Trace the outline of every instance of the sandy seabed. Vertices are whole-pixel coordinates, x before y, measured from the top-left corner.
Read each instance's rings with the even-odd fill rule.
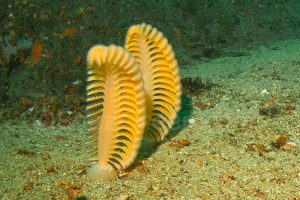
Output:
[[[60,126],[44,127],[38,121],[32,124],[18,120],[12,121],[1,121],[0,126],[0,148],[1,152],[0,179],[1,183],[0,192],[0,199],[6,200],[21,199],[60,199],[115,199],[119,200],[132,199],[201,199],[205,200],[224,199],[300,199],[300,58],[300,40],[287,40],[259,46],[255,50],[245,51],[245,55],[240,57],[224,57],[204,63],[196,63],[191,66],[181,66],[182,77],[197,76],[210,81],[216,85],[211,89],[196,96],[191,96],[192,110],[191,116],[178,121],[183,128],[172,131],[171,137],[152,152],[142,152],[135,163],[124,176],[114,182],[92,181],[86,176],[87,162],[87,125],[83,123],[77,123],[64,127]],[[281,137],[289,138],[287,142],[280,144],[277,139]]]

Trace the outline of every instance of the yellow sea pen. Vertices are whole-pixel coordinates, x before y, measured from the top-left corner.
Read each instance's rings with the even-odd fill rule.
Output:
[[[142,72],[145,85],[147,109],[147,124],[145,130],[145,136],[148,143],[147,145],[151,147],[163,139],[167,135],[175,120],[177,113],[180,109],[181,93],[181,87],[178,64],[171,46],[161,32],[149,25],[143,23],[143,24],[131,26],[128,30],[125,43],[125,47],[135,59],[139,66]]]
[[[112,180],[118,176],[118,172],[123,170],[130,166],[135,159],[139,149],[143,135],[144,129],[146,122],[146,114],[144,84],[141,72],[134,58],[125,50],[121,47],[113,45],[108,46],[96,45],[90,49],[87,56],[88,72],[89,76],[87,80],[89,84],[87,88],[87,113],[89,127],[91,151],[91,167],[88,171],[88,176],[95,179]]]

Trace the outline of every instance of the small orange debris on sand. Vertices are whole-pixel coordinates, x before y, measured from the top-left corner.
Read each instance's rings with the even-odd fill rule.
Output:
[[[20,100],[20,102],[22,106],[24,109],[27,109],[34,104],[33,103],[28,97],[21,97]]]
[[[63,36],[67,37],[65,36],[70,36],[78,32],[79,31],[75,28],[66,28],[63,33]]]
[[[178,140],[178,143],[180,146],[181,147],[189,146],[191,144],[190,141],[186,140]]]
[[[80,56],[79,56],[75,58],[74,63],[77,65],[82,65],[83,61],[82,57]]]
[[[33,68],[42,58],[42,54],[41,54],[44,49],[44,44],[40,42],[36,42],[32,50],[32,53],[33,57],[30,63],[30,64]]]
[[[182,139],[181,139],[177,141],[170,141],[169,146],[171,147],[182,148],[190,145],[191,144],[190,141]]]

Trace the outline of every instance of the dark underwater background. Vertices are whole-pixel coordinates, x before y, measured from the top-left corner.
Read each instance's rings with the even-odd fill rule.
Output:
[[[257,0],[253,1],[241,0],[157,0],[119,1],[111,0],[89,1],[41,1],[17,0],[15,1],[1,1],[0,10],[1,29],[0,42],[0,101],[2,106],[19,104],[22,97],[27,97],[29,101],[35,102],[44,97],[51,99],[56,98],[63,99],[67,92],[72,93],[68,87],[73,87],[71,83],[78,79],[82,84],[74,89],[74,93],[80,97],[83,91],[86,71],[85,66],[86,53],[90,47],[96,44],[114,44],[123,45],[126,32],[130,25],[145,22],[152,25],[162,31],[174,47],[180,66],[187,66],[195,61],[206,61],[225,56],[241,56],[243,52],[229,51],[238,48],[251,49],[255,45],[280,39],[299,38],[300,26],[299,18],[300,2],[289,0]],[[71,106],[72,102],[66,102],[67,106]],[[20,114],[25,110],[20,109]]]

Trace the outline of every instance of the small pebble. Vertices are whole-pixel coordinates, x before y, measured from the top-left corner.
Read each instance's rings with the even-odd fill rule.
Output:
[[[73,85],[77,85],[81,84],[81,81],[78,79],[73,82],[72,83]]]
[[[196,120],[194,118],[190,118],[188,121],[189,124],[195,124]]]
[[[286,151],[292,150],[292,149],[296,148],[296,143],[294,142],[287,142],[286,144],[282,146],[282,149]]]
[[[263,95],[268,95],[270,93],[265,89],[263,89],[260,93]]]

